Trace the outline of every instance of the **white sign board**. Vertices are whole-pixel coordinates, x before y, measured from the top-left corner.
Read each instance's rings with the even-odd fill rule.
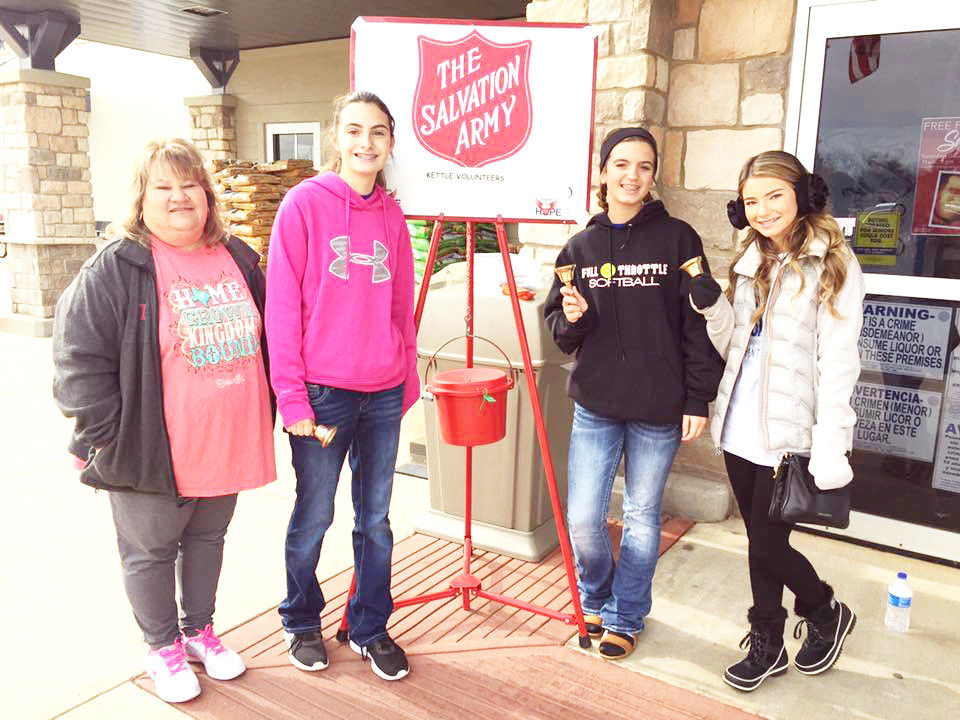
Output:
[[[858,417],[853,444],[854,448],[929,462],[932,462],[941,406],[941,393],[860,381],[856,384],[852,400],[852,406]]]
[[[951,313],[948,308],[921,304],[874,301],[865,301],[864,306],[864,320],[859,343],[862,369],[887,373],[942,380],[946,366],[946,357],[951,318]]]
[[[952,353],[945,387],[943,407],[940,423],[935,465],[933,471],[932,486],[937,489],[960,493],[960,348]]]
[[[406,216],[505,220],[533,222],[584,222],[589,204],[597,28],[588,26],[526,23],[518,24],[360,17],[353,23],[351,39],[351,89],[375,92],[387,104],[396,121],[394,154],[387,170],[387,180]]]

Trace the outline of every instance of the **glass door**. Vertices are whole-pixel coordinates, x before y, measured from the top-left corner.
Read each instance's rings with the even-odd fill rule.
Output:
[[[960,562],[960,216],[960,3],[955,0],[865,0],[849,2],[800,1],[798,12],[787,145],[794,139],[797,156],[829,183],[833,214],[840,220],[867,277],[867,293],[860,344],[862,372],[852,400],[859,417],[851,460],[855,475],[850,537]]]

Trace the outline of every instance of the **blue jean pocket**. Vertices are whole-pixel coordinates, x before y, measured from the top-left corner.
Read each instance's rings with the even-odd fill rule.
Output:
[[[323,402],[331,392],[332,388],[331,386],[315,384],[313,383],[306,383],[306,387],[308,395],[309,402],[314,406]]]

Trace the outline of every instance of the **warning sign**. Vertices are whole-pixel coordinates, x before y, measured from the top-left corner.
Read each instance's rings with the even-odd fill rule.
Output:
[[[951,311],[944,307],[905,303],[866,301],[864,305],[864,321],[859,343],[862,369],[887,373],[943,380],[946,364],[946,355],[951,317]]]
[[[944,395],[943,410],[940,421],[936,457],[932,479],[932,486],[937,489],[960,493],[960,350],[953,350]]]
[[[853,393],[852,405],[858,416],[853,447],[932,463],[941,403],[941,393],[923,390],[863,382],[858,382]]]

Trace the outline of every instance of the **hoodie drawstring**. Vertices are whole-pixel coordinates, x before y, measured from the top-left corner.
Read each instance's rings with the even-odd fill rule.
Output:
[[[390,245],[388,231],[388,225],[386,207],[384,194],[380,194],[380,198],[381,220],[382,218],[384,243],[388,248]]]
[[[347,258],[352,257],[351,252],[350,216],[351,214],[351,195],[348,191],[344,196],[344,234],[347,244],[346,248]],[[379,204],[383,229],[383,241],[385,246],[389,247],[388,222],[384,193],[381,192],[377,197]],[[349,279],[350,267],[349,259],[344,265],[344,269],[345,279]],[[374,193],[378,193],[378,188],[375,184],[374,189]],[[373,252],[376,252],[375,247]]]
[[[349,191],[344,194],[345,215],[344,213],[344,234],[346,238],[347,246],[346,245],[347,261],[344,265],[344,279],[349,280],[351,251],[350,242],[350,210],[351,200],[350,193]]]
[[[611,286],[611,291],[613,302],[613,308],[616,331],[616,339],[621,359],[626,361],[626,354],[623,345],[621,335],[621,327],[619,318],[618,295],[618,286]],[[609,256],[613,265],[615,260],[614,255],[613,228],[608,225],[608,234]],[[622,250],[630,239],[630,234],[632,231],[632,226],[627,224],[627,239],[621,247]]]

